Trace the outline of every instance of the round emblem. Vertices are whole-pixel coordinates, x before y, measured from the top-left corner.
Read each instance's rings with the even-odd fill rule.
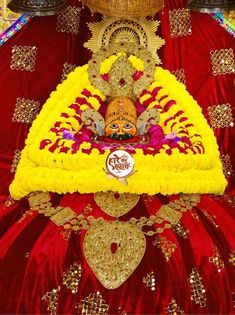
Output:
[[[113,176],[119,178],[125,178],[127,177],[133,172],[134,168],[134,160],[131,154],[124,150],[115,150],[108,155],[106,162],[106,166],[108,173],[109,173]]]

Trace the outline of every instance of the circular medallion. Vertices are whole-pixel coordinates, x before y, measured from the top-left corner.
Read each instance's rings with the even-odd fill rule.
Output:
[[[109,154],[106,160],[106,166],[108,173],[117,178],[125,178],[127,177],[133,172],[134,168],[134,160],[131,154],[124,150],[115,150]]]
[[[94,194],[94,199],[97,205],[107,214],[114,217],[118,217],[122,216],[127,213],[132,209],[133,209],[138,202],[140,198],[139,195],[135,194],[124,193],[120,194],[116,192],[100,192]]]

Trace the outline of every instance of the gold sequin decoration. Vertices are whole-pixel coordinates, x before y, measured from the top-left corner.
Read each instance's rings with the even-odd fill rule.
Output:
[[[58,32],[68,33],[77,35],[79,33],[80,13],[81,9],[79,7],[73,6],[67,6],[69,7],[58,16],[57,24],[57,28],[56,28]]]
[[[14,204],[15,202],[15,201],[11,196],[7,196],[9,197],[6,199],[4,206],[5,204],[5,207],[8,207]]]
[[[98,291],[99,292],[90,293],[89,296],[82,300],[76,307],[78,310],[78,314],[81,315],[108,315],[109,313],[109,306],[103,298],[100,292]]]
[[[184,239],[187,239],[189,234],[189,230],[186,230],[182,223],[180,222],[176,223],[178,224],[172,226],[172,230],[175,231],[173,232],[180,236]]]
[[[223,49],[210,51],[211,62],[212,66],[213,75],[215,76],[218,75],[235,73],[235,66],[233,49],[231,48],[229,49]]]
[[[35,69],[36,58],[37,52],[37,47],[33,46],[13,46],[12,48],[11,69],[13,70],[17,70],[28,71],[33,72]]]
[[[16,150],[14,154],[13,160],[11,166],[10,171],[11,173],[15,173],[21,157],[21,152],[20,150]]]
[[[206,295],[206,291],[202,281],[202,278],[196,268],[194,268],[190,274],[189,281],[190,286],[191,290],[191,300],[193,301],[201,307],[201,308],[206,307],[206,303],[207,299]]]
[[[220,255],[217,247],[216,246],[212,246],[213,251],[212,256],[209,257],[209,262],[216,267],[218,272],[220,273],[223,268],[224,270],[224,263]]]
[[[179,306],[177,304],[175,299],[173,298],[172,298],[169,304],[165,309],[166,313],[169,315],[183,315],[185,314],[183,310],[181,310]]]
[[[60,289],[60,287],[59,287],[55,289],[51,289],[53,290],[48,292],[42,297],[43,298],[41,299],[47,303],[47,310],[51,312],[50,313],[51,315],[55,315],[57,314],[58,298],[59,293]]]
[[[161,249],[162,252],[167,262],[168,262],[172,255],[175,251],[177,247],[177,245],[171,241],[166,239],[165,237],[158,237],[153,241],[153,245],[156,246]]]
[[[216,221],[216,216],[209,213],[208,211],[204,210],[202,211],[204,215],[208,220],[214,227],[218,228],[218,225]]]
[[[119,217],[127,213],[135,207],[139,200],[139,195],[126,193],[118,194],[120,193],[108,192],[100,192],[94,194],[94,199],[97,205],[107,214],[114,217]]]
[[[26,123],[31,124],[34,120],[38,114],[40,110],[40,102],[23,98],[17,98],[16,102],[15,107],[14,113],[12,119],[13,122],[24,123]]]
[[[211,127],[213,128],[217,128],[234,127],[234,123],[232,114],[232,110],[231,105],[227,103],[228,104],[216,105],[208,107],[208,113],[210,121]]]
[[[190,35],[192,34],[191,20],[190,17],[190,11],[191,10],[182,8],[183,9],[178,9],[170,10],[169,12],[170,32],[172,38],[174,37],[178,37]]]
[[[230,252],[229,257],[229,263],[233,266],[235,266],[235,251],[231,251],[233,252]]]
[[[66,63],[63,64],[63,71],[61,81],[62,82],[66,79],[67,79],[68,74],[69,74],[73,71],[74,71],[77,66],[78,65],[72,64],[70,64],[66,62]]]
[[[227,153],[226,155],[222,155],[221,154],[220,159],[222,163],[224,176],[227,177],[231,177],[229,176],[233,175],[233,169],[230,157]]]
[[[24,221],[25,219],[26,218],[31,215],[35,212],[34,209],[30,208],[30,209],[25,211],[25,212],[22,216],[17,222],[18,223],[20,223]]]
[[[143,282],[147,287],[151,289],[151,291],[155,291],[156,287],[155,286],[155,276],[153,271],[152,271],[149,273],[144,277],[143,278]]]
[[[146,240],[144,235],[139,228],[126,222],[116,221],[109,221],[101,220],[98,224],[91,226],[86,233],[85,236],[83,245],[84,249],[84,253],[88,264],[98,279],[105,288],[110,289],[115,289],[117,288],[126,281],[138,266],[142,259],[146,249]]]
[[[186,85],[186,81],[185,72],[183,68],[179,68],[181,69],[178,69],[174,71],[171,72],[176,76],[177,80],[185,85]]]
[[[77,263],[72,264],[67,271],[63,273],[63,282],[62,282],[66,287],[68,289],[74,294],[76,294],[78,291],[78,287],[82,274],[82,268],[81,264]]]

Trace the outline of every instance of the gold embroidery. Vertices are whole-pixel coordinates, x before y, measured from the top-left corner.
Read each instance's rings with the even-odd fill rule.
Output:
[[[210,51],[211,61],[213,74],[214,76],[219,75],[226,74],[230,74],[235,72],[234,54],[232,48],[228,49],[223,49]]]
[[[13,46],[12,49],[11,69],[14,70],[31,71],[31,72],[35,70],[35,64],[36,60],[37,48],[34,46]]]
[[[206,291],[202,281],[202,278],[196,268],[194,268],[190,274],[189,281],[190,286],[191,290],[191,298],[195,303],[200,305],[201,308],[206,307],[206,303],[207,299],[206,295]]]
[[[153,271],[152,271],[146,275],[143,279],[143,283],[147,285],[146,286],[150,288],[152,290],[150,291],[155,291],[155,276]]]
[[[63,64],[63,71],[61,81],[62,83],[66,78],[67,80],[67,76],[73,71],[74,71],[77,66],[78,65],[72,64],[70,64],[66,62],[66,63]]]
[[[108,289],[116,289],[127,280],[137,267],[141,261],[145,252],[146,246],[146,241],[144,236],[140,229],[126,222],[114,221],[108,221],[100,220],[99,224],[91,226],[85,235],[84,242],[84,253],[87,261],[90,267],[103,286]]]
[[[31,208],[33,208],[37,206],[40,206],[40,204],[46,203],[50,201],[50,194],[48,193],[42,193],[44,192],[40,193],[41,192],[37,193],[36,193],[29,196],[28,201]]]
[[[10,196],[9,195],[5,202],[5,207],[8,207],[14,204],[15,202],[15,200]]]
[[[167,262],[171,257],[172,255],[175,251],[177,247],[176,244],[169,240],[168,240],[164,237],[158,237],[153,241],[153,245],[156,246],[161,249],[162,252]]]
[[[98,206],[107,214],[114,217],[118,217],[123,215],[127,213],[135,207],[138,202],[140,197],[138,195],[125,193],[121,194],[112,192],[102,192],[94,194],[94,199]]]
[[[70,221],[73,217],[74,219],[75,214],[73,210],[72,210],[68,207],[64,208],[60,208],[62,209],[56,213],[49,218],[57,225],[60,226],[64,225],[67,221]],[[60,207],[55,208],[57,209]]]
[[[60,234],[62,235],[64,240],[67,242],[70,240],[72,234],[72,230],[62,230]]]
[[[227,177],[231,176],[232,174],[233,176],[233,169],[230,157],[227,153],[226,155],[221,155],[220,158],[222,163],[224,176]]]
[[[90,206],[92,205],[88,203],[85,207],[83,211],[84,214],[87,214],[92,212],[93,210],[92,206]]]
[[[204,215],[210,222],[214,227],[218,228],[218,224],[216,222],[216,216],[209,213],[207,212],[209,211],[204,210],[202,211]]]
[[[51,289],[53,290],[48,292],[42,297],[43,298],[41,299],[47,303],[47,310],[51,312],[50,313],[51,315],[55,315],[57,314],[58,298],[59,293],[60,289],[60,287],[59,287],[55,289]]]
[[[182,223],[180,222],[176,223],[178,224],[172,226],[173,231],[184,239],[187,239],[189,234],[189,230],[186,230]]]
[[[180,220],[183,214],[171,208],[170,207],[169,205],[165,205],[161,207],[158,213],[158,216],[163,219],[170,222],[171,224],[176,225]]]
[[[19,223],[23,222],[25,218],[33,214],[34,213],[34,209],[30,208],[31,209],[27,210],[17,222],[18,223]]]
[[[235,266],[235,251],[231,251],[233,252],[230,252],[229,257],[229,261],[232,266]]]
[[[16,150],[14,154],[13,160],[11,166],[10,171],[11,173],[15,173],[21,157],[21,152],[20,150]]]
[[[79,33],[80,13],[81,9],[79,7],[73,6],[67,6],[69,7],[58,16],[57,27],[57,31],[60,32],[73,34],[77,35]]]
[[[212,246],[213,252],[212,256],[210,257],[209,258],[209,262],[214,265],[217,269],[218,272],[220,273],[223,268],[224,270],[224,264],[223,260],[222,260],[217,247],[216,246]]]
[[[176,76],[177,80],[185,85],[186,85],[186,83],[185,72],[183,68],[179,68],[181,69],[178,69],[174,71],[171,72]]]
[[[156,35],[157,29],[160,23],[159,21],[152,21],[145,18],[139,20],[131,19],[107,18],[103,17],[103,19],[99,22],[92,23],[88,23],[88,26],[92,34],[92,36],[90,40],[84,44],[84,47],[90,49],[93,53],[97,51],[102,47],[104,47],[110,44],[114,44],[122,42],[131,43],[137,44],[144,47],[151,52],[152,56],[156,59],[156,63],[160,64],[161,62],[159,57],[156,52],[161,46],[165,44],[165,40]]]
[[[175,299],[172,298],[169,304],[165,309],[167,314],[170,315],[183,315],[185,314],[183,310],[181,310],[179,306],[177,304],[175,300]]]
[[[94,293],[90,293],[89,296],[84,299],[78,304],[76,306],[79,315],[108,315],[109,311],[109,306],[103,298],[100,292],[98,291]]]
[[[234,125],[233,117],[232,114],[232,110],[231,105],[227,103],[228,104],[217,105],[213,105],[215,106],[208,107],[208,112],[210,120],[210,125],[211,123],[212,128],[218,128],[233,127]]]
[[[80,281],[82,274],[82,268],[81,264],[75,263],[71,265],[67,271],[63,273],[63,285],[64,285],[74,294],[78,292],[78,285]]]
[[[174,37],[178,37],[190,35],[192,34],[191,22],[190,15],[190,10],[188,9],[183,9],[185,8],[181,9],[175,9],[171,11],[170,9],[169,13],[170,31],[170,33],[172,38]]]
[[[12,119],[13,122],[26,123],[31,124],[34,120],[38,114],[40,110],[40,103],[37,101],[21,98],[17,98],[16,102],[15,107],[14,113]]]
[[[191,213],[192,218],[196,221],[200,222],[200,219],[196,209],[192,209],[190,213]]]

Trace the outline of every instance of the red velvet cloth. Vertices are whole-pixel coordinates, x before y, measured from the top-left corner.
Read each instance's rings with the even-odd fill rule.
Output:
[[[168,229],[162,235],[176,244],[177,248],[167,263],[160,249],[153,245],[154,238],[147,237],[147,248],[144,258],[132,276],[119,289],[107,290],[101,285],[88,266],[84,257],[82,244],[84,233],[73,233],[68,241],[64,240],[61,228],[42,215],[36,213],[27,216],[22,222],[17,222],[29,207],[27,200],[23,199],[9,207],[3,206],[9,194],[8,187],[13,178],[10,168],[15,150],[22,150],[30,125],[22,123],[12,123],[12,117],[17,97],[39,100],[42,105],[60,81],[64,62],[81,65],[86,63],[92,54],[81,45],[90,37],[86,22],[100,19],[99,14],[92,17],[87,9],[81,12],[79,35],[73,35],[56,31],[57,17],[49,17],[35,18],[13,38],[8,41],[0,50],[0,90],[0,124],[1,128],[0,145],[0,224],[1,229],[0,250],[0,314],[48,314],[47,305],[41,298],[47,292],[61,285],[58,303],[57,314],[69,314],[78,313],[74,306],[92,292],[100,291],[109,308],[110,314],[117,314],[122,311],[128,314],[167,314],[166,308],[172,297],[186,314],[234,314],[232,295],[235,291],[232,265],[228,260],[229,254],[235,247],[233,209],[223,198],[218,202],[210,196],[204,195],[196,209],[199,220],[195,220],[189,212],[185,213],[182,220],[185,228],[189,230],[189,239],[184,239]],[[185,2],[178,0],[168,0],[165,4],[164,13],[159,15],[161,22],[160,32],[167,42],[160,52],[164,67],[172,71],[184,68],[186,76],[186,84],[189,91],[199,103],[207,119],[208,117],[207,106],[230,103],[234,107],[235,102],[233,74],[213,76],[211,68],[210,55],[211,50],[235,47],[234,39],[207,14],[191,13],[192,35],[171,38],[169,27],[169,10],[185,7]],[[27,45],[36,46],[38,50],[37,55],[36,67],[34,72],[10,70],[11,52],[13,45]],[[106,217],[96,205],[92,194],[86,195],[77,194],[61,196],[55,194],[51,197],[53,205],[59,204],[70,207],[79,214],[89,202],[94,209],[91,215]],[[188,278],[193,268],[197,268],[205,286],[207,298],[207,307],[201,308],[191,300]],[[63,272],[75,261],[82,263],[83,271],[77,294],[72,294],[62,283]],[[234,167],[235,154],[233,143],[235,128],[215,129],[221,154],[229,154]],[[148,216],[169,201],[168,197],[156,196],[147,208],[142,199],[134,209],[121,220],[126,220],[132,217]],[[220,272],[208,261],[212,253],[212,245],[216,245],[226,267]],[[143,277],[153,270],[156,277],[156,291],[151,291],[143,282]],[[234,196],[234,182],[231,176],[226,193]],[[214,216],[215,223],[207,217],[205,211]]]

